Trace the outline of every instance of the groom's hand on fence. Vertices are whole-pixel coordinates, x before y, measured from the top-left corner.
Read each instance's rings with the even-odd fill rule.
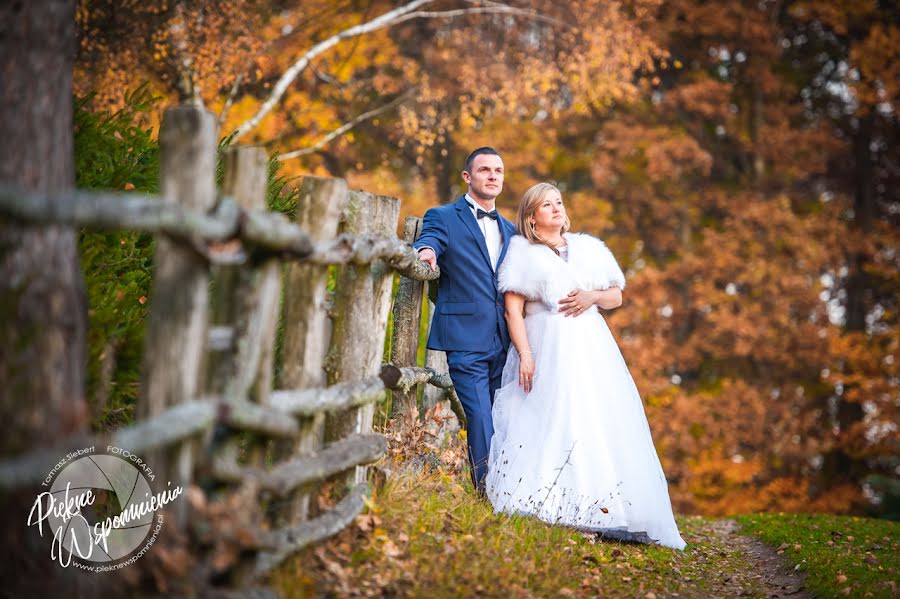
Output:
[[[418,251],[419,260],[423,261],[429,264],[432,270],[435,271],[437,267],[437,261],[436,256],[432,248],[423,248]]]

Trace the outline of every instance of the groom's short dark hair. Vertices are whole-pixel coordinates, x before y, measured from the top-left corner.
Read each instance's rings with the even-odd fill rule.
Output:
[[[485,146],[476,149],[469,154],[466,160],[464,168],[464,172],[471,172],[472,165],[476,157],[480,155],[495,155],[500,156],[499,152],[494,148]]]

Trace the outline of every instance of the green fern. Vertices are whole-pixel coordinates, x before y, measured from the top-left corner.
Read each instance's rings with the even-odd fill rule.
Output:
[[[151,287],[154,241],[152,235],[130,232],[99,232],[84,230],[79,235],[80,255],[86,281],[89,311],[87,391],[92,410],[94,430],[103,431],[133,422],[135,405],[138,397],[145,325]],[[89,107],[92,95],[74,100],[76,186],[85,189],[157,193],[159,186],[159,145],[151,126],[152,116],[161,109],[161,98],[153,95],[145,83],[126,96],[125,106],[121,110],[92,112]],[[295,179],[278,175],[278,162],[273,159],[269,162],[267,204],[272,209],[293,216],[298,196]],[[227,137],[218,144],[217,184],[221,185],[224,162],[221,158],[233,141]]]

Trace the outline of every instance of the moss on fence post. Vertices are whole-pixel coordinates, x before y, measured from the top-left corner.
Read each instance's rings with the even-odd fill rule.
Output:
[[[398,367],[415,366],[418,352],[420,320],[422,307],[422,299],[425,282],[401,276],[393,307],[394,324],[391,351],[391,363]],[[406,391],[393,391],[392,416],[397,417],[408,412],[416,407],[417,395],[417,386]],[[417,217],[406,217],[404,225],[404,242],[413,243],[420,233],[422,221]]]

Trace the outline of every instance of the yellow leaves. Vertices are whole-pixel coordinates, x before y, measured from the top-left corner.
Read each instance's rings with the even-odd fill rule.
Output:
[[[675,385],[671,385],[661,392],[653,394],[646,395],[646,402],[649,407],[662,408],[671,406],[680,393]]]
[[[460,127],[464,129],[469,129],[474,128],[477,123],[477,119],[476,119],[471,112],[466,112],[460,115],[459,121]]]
[[[222,128],[223,131],[232,131],[238,124],[251,117],[258,109],[260,102],[256,99],[250,96],[244,96],[234,102],[231,108],[227,119]]]

